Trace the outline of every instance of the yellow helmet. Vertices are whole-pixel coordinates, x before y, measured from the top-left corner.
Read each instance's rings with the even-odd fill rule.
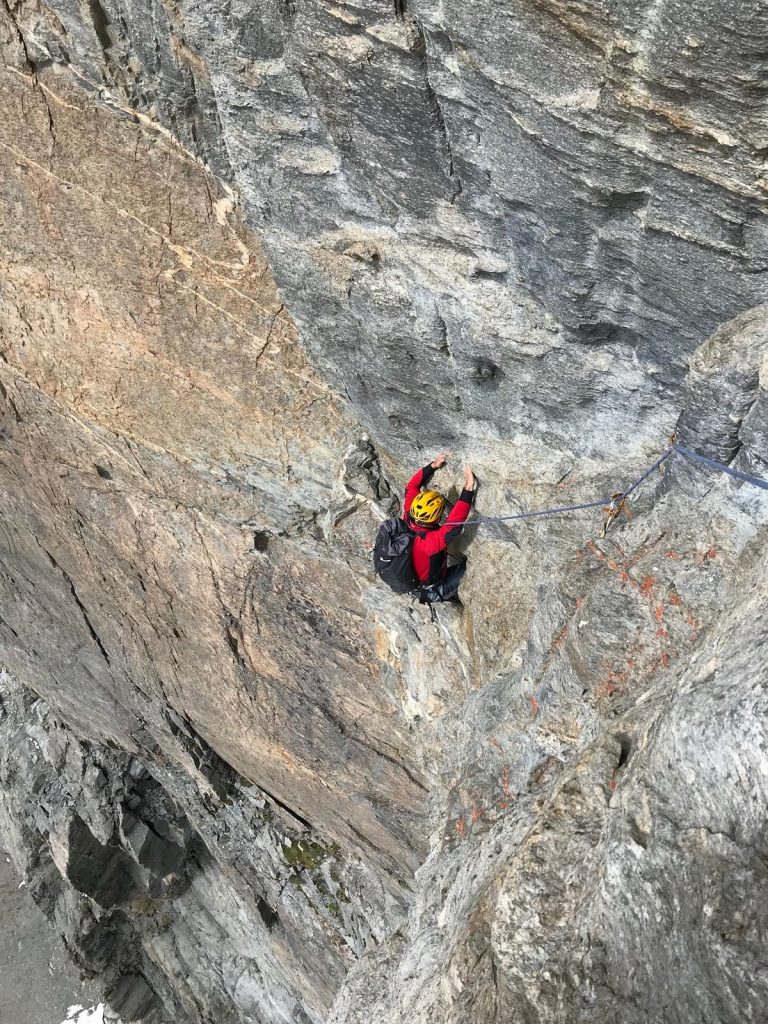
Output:
[[[435,525],[439,521],[445,506],[445,498],[438,492],[431,490],[427,490],[419,493],[414,499],[410,508],[409,515],[415,523],[425,526]]]

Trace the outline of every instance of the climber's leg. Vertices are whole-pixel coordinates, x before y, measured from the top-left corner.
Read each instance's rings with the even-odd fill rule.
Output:
[[[441,583],[434,588],[437,594],[437,600],[444,601],[457,600],[459,587],[461,581],[466,571],[466,557],[460,561],[447,569],[446,575]]]

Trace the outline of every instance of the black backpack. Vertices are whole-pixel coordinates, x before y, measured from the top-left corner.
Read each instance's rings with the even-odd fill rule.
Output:
[[[373,556],[375,570],[381,578],[395,593],[402,594],[410,592],[419,585],[413,569],[411,554],[414,535],[402,518],[390,518],[381,524],[375,542]]]

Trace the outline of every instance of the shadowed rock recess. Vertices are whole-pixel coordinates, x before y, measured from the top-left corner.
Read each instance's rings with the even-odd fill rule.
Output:
[[[466,529],[464,604],[429,613],[375,583],[368,554],[378,522],[394,509],[407,476],[445,446],[456,453],[438,486],[452,488],[463,458],[478,470],[478,511],[488,516],[593,500],[619,491],[662,453],[673,430],[684,446],[768,479],[768,105],[768,7],[754,0],[502,0],[478,3],[366,0],[2,0],[0,21],[0,837],[83,973],[97,976],[115,1013],[143,1024],[507,1024],[739,1024],[768,1018],[768,687],[768,495],[673,454],[603,535],[601,510]]]

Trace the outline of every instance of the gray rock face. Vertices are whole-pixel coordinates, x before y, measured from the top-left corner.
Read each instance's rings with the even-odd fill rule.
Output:
[[[0,318],[0,658],[3,669],[0,825],[11,853],[82,968],[99,976],[117,1013],[149,1022],[585,1021],[736,1022],[765,1016],[763,873],[766,493],[670,456],[601,537],[600,512],[468,529],[464,609],[441,607],[438,621],[375,584],[366,552],[411,471],[444,445],[473,460],[482,482],[477,505],[485,515],[588,501],[617,492],[660,455],[672,430],[687,447],[768,478],[768,313],[765,302],[765,12],[757,5],[540,2],[519,4],[267,2],[258,4],[57,1],[0,8],[3,273]]]
[[[0,997],[0,1021],[9,1024],[19,1021],[34,1021],[40,1024],[60,1024],[67,1017],[75,1017],[70,1008],[79,1007],[84,1020],[85,1013],[99,1004],[99,986],[81,979],[64,946],[26,890],[6,854],[0,854],[0,910],[4,927],[0,936],[0,970],[4,979]],[[106,1024],[121,1024],[120,1020],[111,1015]]]
[[[390,621],[414,638],[424,626],[393,600],[380,612],[365,550],[376,527],[374,508],[390,500],[377,453],[347,411],[307,363],[257,244],[233,213],[231,197],[172,143],[93,105],[56,73],[36,79],[5,71],[2,173],[10,201],[3,209],[6,260],[2,313],[2,613],[3,665],[22,688],[21,708],[7,723],[23,723],[30,691],[44,696],[63,745],[77,753],[72,780],[39,803],[36,771],[9,761],[5,779],[10,853],[30,875],[54,847],[73,852],[53,860],[56,884],[46,906],[85,967],[101,973],[119,1005],[147,984],[163,1003],[156,1013],[195,1019],[208,1010],[218,1019],[323,1019],[351,964],[402,922],[414,873],[429,846],[425,805],[432,769],[410,733],[400,661],[422,663],[423,651],[393,650]],[[113,764],[115,750],[137,760],[167,797],[169,818],[189,822],[158,855],[154,838],[162,813],[144,812],[134,793],[120,800],[124,763]],[[179,862],[184,876],[199,879],[191,904],[164,891],[178,848],[208,850],[212,871],[196,871],[194,855]],[[464,676],[455,646],[431,637],[432,660],[446,686]],[[98,830],[86,811],[96,790],[107,794]],[[134,982],[126,993],[120,979],[127,969]],[[91,946],[92,916],[102,923]]]
[[[72,64],[93,87],[107,87],[119,103],[151,114],[239,189],[249,223],[261,231],[276,277],[316,364],[339,391],[348,396],[383,446],[410,459],[413,437],[427,433],[439,443],[483,444],[498,457],[516,434],[602,455],[658,437],[660,404],[678,401],[687,358],[719,324],[765,297],[766,234],[763,216],[765,15],[751,4],[737,4],[726,19],[716,5],[564,3],[503,4],[483,13],[461,4],[326,3],[178,6],[112,0],[87,9],[62,1],[31,17],[25,35],[32,60]],[[426,388],[432,398],[426,425],[418,401]]]

